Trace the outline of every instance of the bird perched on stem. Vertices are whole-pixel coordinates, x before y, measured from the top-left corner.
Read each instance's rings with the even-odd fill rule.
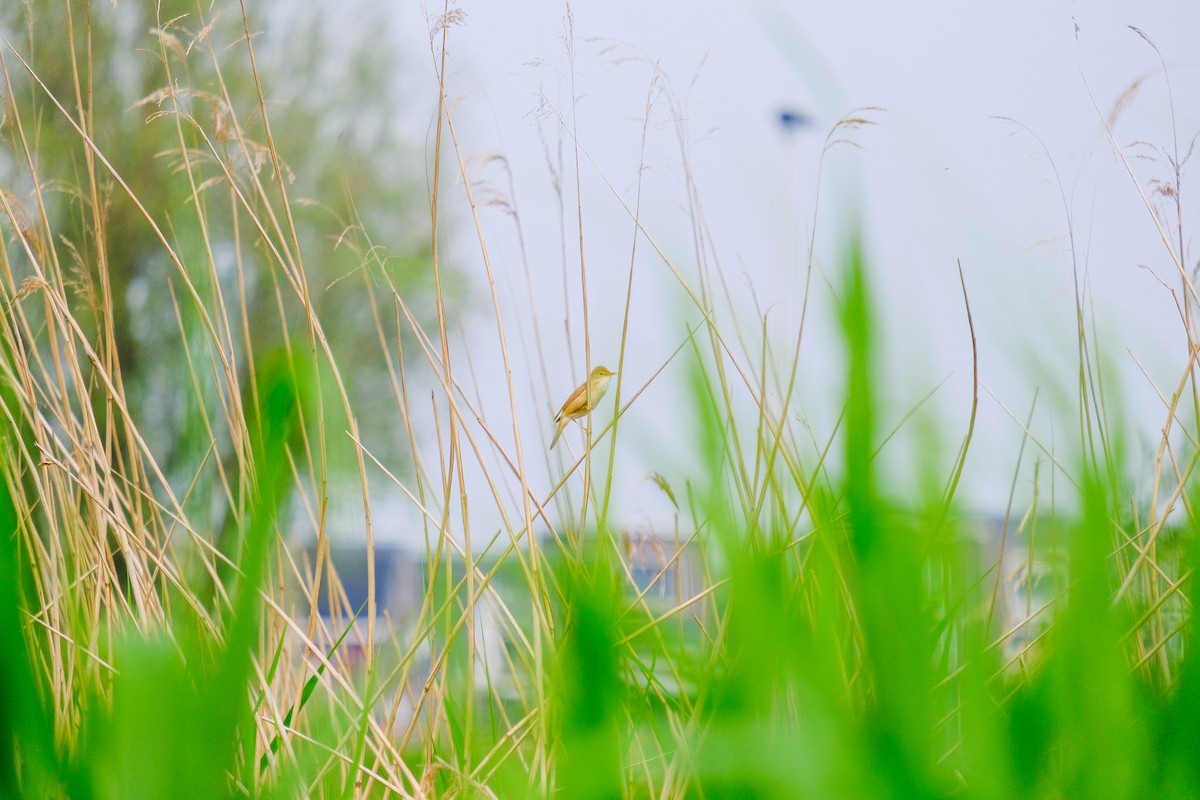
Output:
[[[554,447],[561,434],[570,421],[584,416],[593,411],[607,390],[610,381],[615,373],[603,366],[597,366],[591,372],[587,380],[573,391],[554,418],[557,427],[549,448]]]

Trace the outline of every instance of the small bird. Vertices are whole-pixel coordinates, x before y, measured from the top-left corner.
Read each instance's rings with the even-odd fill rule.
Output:
[[[554,418],[557,427],[549,448],[554,447],[561,434],[570,421],[584,416],[593,411],[607,390],[610,381],[615,373],[603,366],[597,366],[592,370],[588,379],[573,391]]]
[[[805,113],[794,108],[785,107],[778,110],[776,117],[781,129],[786,133],[792,133],[799,129],[808,127],[813,124],[813,119]]]

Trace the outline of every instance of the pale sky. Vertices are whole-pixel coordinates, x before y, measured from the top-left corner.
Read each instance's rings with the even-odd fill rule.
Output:
[[[574,125],[583,152],[579,169],[594,362],[617,367],[622,309],[634,238],[632,219],[613,191],[632,206],[641,174],[641,224],[690,282],[698,275],[683,175],[692,175],[710,235],[709,268],[729,280],[750,335],[758,324],[754,304],[767,309],[773,344],[782,351],[796,332],[822,145],[833,123],[862,106],[875,125],[852,134],[860,149],[840,147],[826,159],[815,238],[815,257],[836,287],[845,235],[857,218],[864,232],[889,380],[880,425],[886,430],[943,380],[926,409],[937,413],[948,468],[966,426],[971,390],[971,357],[955,260],[962,260],[979,338],[982,385],[977,436],[961,496],[981,512],[1002,512],[1022,433],[1001,405],[1023,417],[1039,391],[1035,431],[1068,458],[1077,436],[1067,407],[1051,414],[1055,401],[1074,402],[1074,265],[1086,280],[1110,365],[1118,370],[1135,440],[1134,458],[1146,458],[1166,414],[1139,362],[1164,392],[1172,392],[1185,366],[1185,340],[1168,285],[1178,288],[1178,276],[1136,185],[1109,141],[1102,122],[1132,83],[1142,81],[1111,129],[1143,187],[1171,176],[1145,143],[1184,154],[1200,128],[1200,2],[1166,2],[851,3],[581,2],[573,6],[574,57],[567,57],[567,8],[560,0],[460,3],[466,21],[450,30],[448,82],[457,134],[479,195],[482,228],[497,282],[516,383],[522,446],[541,495],[551,486],[544,456],[552,412],[584,374],[574,151],[566,125]],[[618,453],[617,521],[661,526],[670,509],[645,476],[661,472],[677,487],[698,476],[687,416],[676,411],[686,374],[678,359],[625,415]],[[623,369],[626,396],[650,377],[700,317],[643,236],[636,245],[631,343]],[[442,197],[456,227],[449,252],[475,283],[472,311],[454,356],[487,387],[503,386],[497,334],[478,240],[460,184]],[[801,357],[801,385],[791,411],[827,438],[843,391],[830,289],[817,282]],[[415,139],[423,141],[436,105],[436,84],[425,13],[413,4],[400,4],[407,78],[424,95],[402,111]],[[492,388],[479,392],[489,425],[513,454],[508,393]],[[799,109],[814,122],[788,136],[777,122],[780,109]],[[547,153],[562,147],[565,203],[556,195]],[[1184,171],[1184,245],[1198,221],[1187,203],[1190,176]],[[1172,108],[1159,56],[1129,25],[1151,37],[1169,68]],[[550,382],[544,382],[531,317],[535,312]],[[887,463],[903,473],[909,454],[899,442]],[[1022,469],[1019,496],[1029,497],[1032,449]],[[576,429],[563,435],[577,454],[583,435]],[[596,419],[611,418],[611,397]]]

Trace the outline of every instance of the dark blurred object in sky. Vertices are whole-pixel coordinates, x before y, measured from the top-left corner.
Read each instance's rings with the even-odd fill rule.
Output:
[[[784,107],[778,110],[776,114],[776,118],[780,127],[785,133],[789,134],[793,133],[799,129],[808,127],[813,123],[813,119],[808,115],[794,108]]]

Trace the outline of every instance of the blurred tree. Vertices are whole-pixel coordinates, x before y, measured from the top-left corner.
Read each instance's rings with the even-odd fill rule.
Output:
[[[0,5],[0,35],[5,41],[4,120],[0,120],[0,187],[15,213],[0,218],[10,262],[29,271],[12,276],[11,291],[41,263],[60,262],[70,313],[84,328],[103,366],[118,379],[134,419],[177,491],[216,486],[221,478],[209,451],[215,438],[227,473],[237,474],[237,422],[227,412],[251,386],[256,353],[310,346],[309,304],[322,324],[357,416],[383,458],[401,457],[404,443],[395,433],[395,407],[374,315],[380,310],[388,349],[395,354],[392,285],[404,296],[430,296],[428,216],[420,199],[425,159],[403,136],[397,123],[406,100],[400,84],[395,31],[387,7],[357,0],[330,5],[269,0],[254,4],[246,23],[239,3],[142,0],[105,3],[30,1]],[[193,491],[189,514],[199,524],[224,515],[212,492]],[[98,418],[120,431],[103,386],[93,378],[87,393]],[[326,428],[343,441],[340,402],[323,407]],[[109,447],[137,450],[117,434]],[[85,134],[120,180],[90,151]]]

